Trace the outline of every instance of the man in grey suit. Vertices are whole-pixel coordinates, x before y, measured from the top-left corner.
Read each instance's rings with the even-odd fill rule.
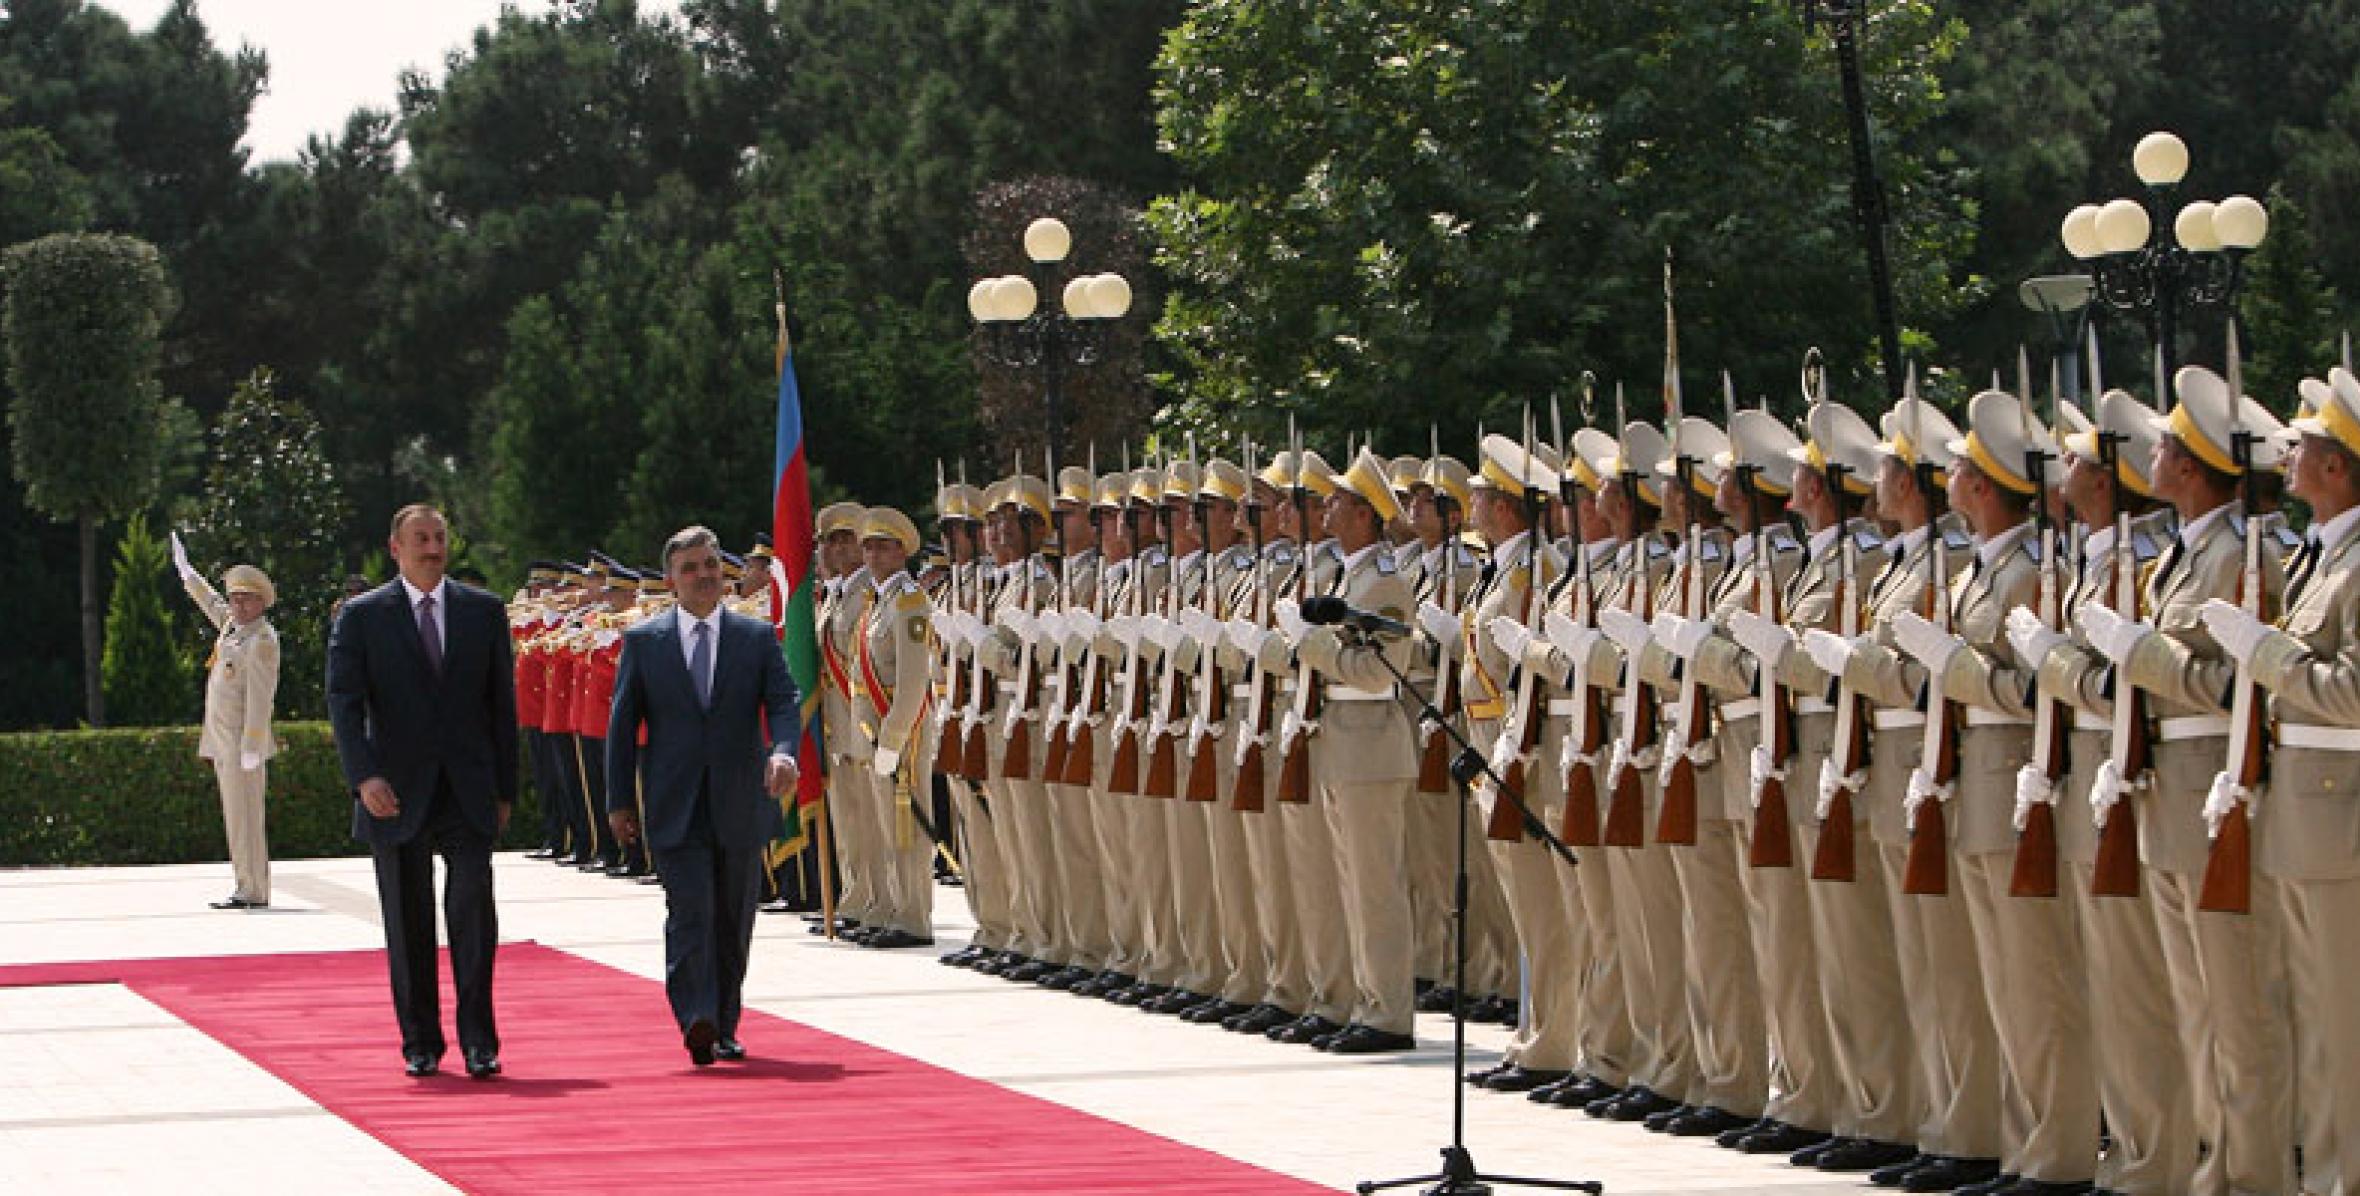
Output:
[[[329,715],[344,777],[354,794],[353,835],[372,849],[388,949],[390,977],[408,1075],[433,1075],[446,1046],[439,1019],[433,855],[442,854],[447,872],[443,906],[450,933],[459,1040],[469,1076],[482,1080],[500,1072],[491,988],[497,928],[489,852],[507,823],[518,786],[518,739],[511,641],[503,602],[483,590],[445,579],[449,533],[443,516],[431,506],[413,503],[393,517],[389,549],[401,576],[344,604],[331,632],[326,681]]]
[[[610,822],[620,843],[635,843],[643,831],[631,800],[644,751],[646,833],[666,896],[666,989],[692,1061],[699,1067],[746,1054],[736,1035],[766,843],[780,814],[776,799],[795,787],[800,701],[771,627],[722,608],[723,566],[714,534],[701,526],[678,531],[664,546],[663,568],[678,603],[672,611],[645,619],[625,633],[606,742]]]

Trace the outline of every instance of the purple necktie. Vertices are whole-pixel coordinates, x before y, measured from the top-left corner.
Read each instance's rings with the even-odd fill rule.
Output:
[[[443,661],[443,642],[435,612],[435,600],[433,593],[427,593],[419,604],[418,627],[423,648],[432,672],[439,677]]]

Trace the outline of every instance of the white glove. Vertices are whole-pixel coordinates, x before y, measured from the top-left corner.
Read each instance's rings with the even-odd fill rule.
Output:
[[[2013,823],[2016,830],[2022,832],[2026,827],[2031,809],[2037,805],[2054,805],[2056,798],[2055,783],[2037,764],[2027,763],[2019,768],[2016,781]]]
[[[1066,612],[1053,610],[1036,615],[1034,620],[1040,632],[1044,646],[1054,649],[1064,644],[1071,634],[1071,625]]]
[[[1250,619],[1239,617],[1230,619],[1223,626],[1224,637],[1232,648],[1241,654],[1252,655],[1258,646],[1261,628]]]
[[[2108,607],[2092,603],[2083,605],[2076,611],[2076,621],[2093,646],[2117,666],[2124,665],[2137,646],[2154,629],[2146,622],[2125,619]]]
[[[1220,626],[1200,608],[1190,607],[1182,611],[1179,617],[1179,629],[1186,637],[1202,643],[1217,643],[1221,635]]]
[[[1963,647],[1963,641],[1914,612],[1903,612],[1894,616],[1891,621],[1897,643],[1906,652],[1920,661],[1934,678],[1937,687],[1953,653]]]
[[[240,766],[242,770],[250,772],[259,770],[264,767],[265,761],[260,753],[252,750],[242,750],[240,754]]]
[[[1749,780],[1749,800],[1752,808],[1758,809],[1762,799],[1762,792],[1766,781],[1775,777],[1783,779],[1784,770],[1774,768],[1769,745],[1759,743],[1750,751],[1748,760]]]
[[[1520,756],[1520,734],[1513,736],[1503,734],[1495,743],[1490,753],[1488,762],[1493,772],[1505,777]]]
[[[1144,621],[1143,632],[1146,639],[1168,654],[1180,639],[1181,629],[1174,621],[1165,616],[1148,616]]]
[[[2235,604],[2218,598],[2206,601],[2200,609],[2200,616],[2208,631],[2230,657],[2241,667],[2250,666],[2253,654],[2270,633],[2271,628]]]
[[[1421,602],[1418,612],[1418,623],[1432,639],[1439,643],[1446,643],[1458,638],[1462,624],[1458,618],[1445,611],[1431,600]]]
[[[1001,624],[1016,635],[1021,641],[1033,641],[1038,632],[1037,621],[1033,615],[1021,609],[1014,609],[1003,613],[1000,617]]]
[[[882,779],[892,779],[897,772],[900,756],[897,750],[880,747],[876,748],[871,758],[872,768],[876,776]]]
[[[1524,625],[1505,615],[1495,615],[1486,626],[1497,647],[1512,661],[1521,662],[1531,639],[1531,633]]]
[[[1813,662],[1824,672],[1836,677],[1842,676],[1854,651],[1854,643],[1851,639],[1820,629],[1814,628],[1804,631],[1801,641],[1802,647]]]
[[[2111,758],[2101,762],[2096,771],[2088,798],[2094,824],[2102,831],[2108,823],[2112,809],[2120,802],[2127,792],[2119,768]]]
[[[1095,642],[1103,627],[1103,622],[1093,611],[1075,607],[1067,612],[1065,622],[1069,645],[1077,657]]]
[[[1753,654],[1762,669],[1775,673],[1785,655],[1795,644],[1793,633],[1784,626],[1773,622],[1752,611],[1738,610],[1731,615],[1730,630],[1733,638]]]
[[[1841,772],[1832,757],[1822,761],[1817,787],[1815,819],[1824,822],[1829,816],[1834,798],[1839,791],[1849,790],[1856,793],[1867,785],[1867,770],[1860,770],[1848,775]]]
[[[1140,617],[1126,614],[1111,617],[1105,622],[1106,629],[1115,641],[1128,651],[1135,651],[1140,637]]]
[[[1670,613],[1654,616],[1654,627],[1650,627],[1650,632],[1664,648],[1682,661],[1694,661],[1705,642],[1713,636],[1713,620],[1709,618],[1681,618]]]
[[[2037,670],[2052,649],[2065,640],[2064,635],[2050,628],[2026,606],[2015,606],[2006,617],[2006,635],[2018,658],[2027,667]]]
[[[1548,641],[1564,654],[1574,667],[1578,668],[1586,664],[1595,645],[1602,636],[1597,628],[1576,623],[1562,612],[1551,611],[1544,619],[1544,628]]]
[[[176,531],[169,534],[171,552],[174,566],[180,578],[185,582],[198,576],[187,555],[185,548]]]
[[[1258,664],[1266,673],[1281,673],[1286,671],[1292,662],[1292,649],[1283,632],[1276,628],[1264,628],[1259,633],[1253,654]]]
[[[2216,774],[2211,785],[2201,811],[2207,827],[2208,839],[2217,838],[2223,820],[2243,801],[2249,799],[2250,791],[2238,783],[2231,773],[2224,771]],[[2253,807],[2249,802],[2249,818]]]
[[[1290,646],[1300,644],[1307,630],[1308,626],[1301,617],[1298,604],[1292,599],[1281,599],[1274,606],[1274,620]]]
[[[1650,640],[1651,634],[1648,624],[1636,615],[1620,608],[1610,607],[1598,611],[1599,629],[1620,646],[1628,654],[1636,656]]]

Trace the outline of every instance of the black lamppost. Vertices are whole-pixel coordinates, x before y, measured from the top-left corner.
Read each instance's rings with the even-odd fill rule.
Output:
[[[1897,398],[1903,394],[1904,370],[1897,319],[1897,306],[1889,267],[1886,231],[1888,213],[1881,179],[1876,169],[1857,44],[1870,0],[1801,0],[1806,31],[1826,25],[1839,66],[1853,166],[1852,204],[1867,263],[1887,396]]]
[[[2257,200],[2241,195],[2218,201],[2190,201],[2172,217],[2168,205],[2188,169],[2189,151],[2179,136],[2157,131],[2142,138],[2132,153],[2134,171],[2146,188],[2144,197],[2077,206],[2064,219],[2060,235],[2068,252],[2091,269],[2099,302],[2111,310],[2140,317],[2147,325],[2164,373],[2157,381],[2159,408],[2172,405],[2170,381],[2178,367],[2177,331],[2181,309],[2227,305],[2242,282],[2242,259],[2263,241],[2268,229],[2268,212]],[[2171,235],[2161,232],[2167,215],[2171,220]]]
[[[1055,310],[1042,304],[1035,278],[1045,281],[1071,249],[1071,233],[1061,221],[1043,216],[1025,229],[1023,240],[1033,277],[1008,275],[979,280],[969,289],[968,308],[977,325],[979,348],[991,362],[1009,369],[1042,368],[1047,446],[1052,460],[1063,459],[1062,379],[1067,366],[1092,366],[1100,357],[1102,322],[1126,316],[1132,301],[1131,287],[1119,274],[1107,273],[1074,277],[1064,285]]]

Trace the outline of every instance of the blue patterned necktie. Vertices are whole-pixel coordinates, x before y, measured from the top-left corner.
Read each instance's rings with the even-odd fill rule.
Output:
[[[710,710],[712,671],[712,646],[709,633],[710,629],[706,623],[698,622],[693,627],[693,643],[690,669],[694,686],[702,707]]]
[[[443,662],[443,642],[435,612],[435,596],[430,592],[425,595],[420,603],[418,615],[418,628],[423,649],[431,670],[438,678],[441,673]]]

